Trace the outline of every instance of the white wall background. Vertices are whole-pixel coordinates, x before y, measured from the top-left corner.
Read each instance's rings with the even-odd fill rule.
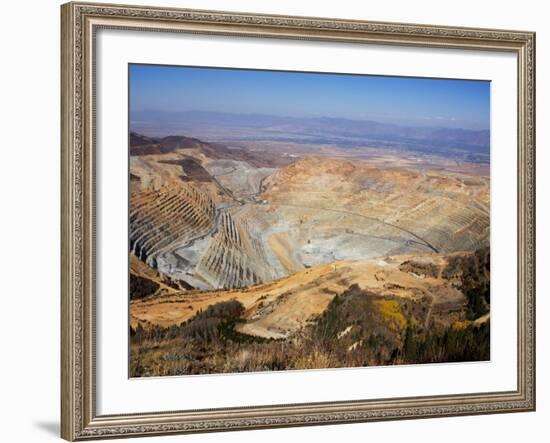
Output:
[[[0,440],[8,442],[56,441],[59,430],[59,61],[59,0],[28,0],[3,4],[0,49],[2,64],[0,71],[0,234],[0,298],[0,414]],[[360,424],[153,438],[139,441],[235,442],[326,441],[406,441],[412,443],[482,441],[546,441],[550,408],[550,356],[545,352],[550,334],[550,322],[545,322],[545,313],[550,312],[549,287],[544,281],[545,271],[550,265],[550,232],[543,228],[550,223],[550,204],[544,190],[550,189],[550,174],[545,173],[545,166],[550,165],[550,129],[544,124],[550,117],[550,31],[547,22],[550,17],[544,2],[525,0],[521,2],[463,0],[459,3],[423,0],[378,2],[283,0],[264,0],[260,2],[241,0],[145,0],[127,0],[135,4],[154,4],[168,6],[389,21],[532,30],[537,32],[537,93],[538,123],[537,134],[538,276],[537,335],[538,411],[534,413]]]

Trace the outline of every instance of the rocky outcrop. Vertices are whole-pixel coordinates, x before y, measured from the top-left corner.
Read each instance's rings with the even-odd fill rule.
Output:
[[[216,216],[216,210],[212,201],[208,196],[191,185],[182,185],[177,187],[165,188],[158,191],[144,191],[136,192],[131,195],[130,204],[129,231],[131,252],[154,268],[158,267],[158,257],[167,251],[189,244],[206,235],[215,228]]]

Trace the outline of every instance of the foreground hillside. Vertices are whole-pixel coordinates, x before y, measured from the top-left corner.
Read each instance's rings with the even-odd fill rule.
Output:
[[[314,368],[453,361],[484,360],[489,358],[489,256],[487,248],[470,253],[407,255],[360,261],[346,261],[313,267],[289,277],[241,290],[209,292],[183,291],[173,288],[157,288],[154,294],[131,302],[131,375],[136,376]]]

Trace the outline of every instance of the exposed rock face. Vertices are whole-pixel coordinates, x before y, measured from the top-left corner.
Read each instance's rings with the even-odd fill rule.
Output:
[[[130,248],[139,258],[156,268],[158,264],[158,260],[164,253],[172,251],[176,246],[184,246],[209,233],[215,226],[216,211],[212,201],[206,195],[190,185],[186,186],[182,186],[156,191],[146,191],[136,192],[131,195],[130,206]]]
[[[225,212],[221,215],[220,227],[211,240],[195,271],[199,275],[205,280],[209,281],[213,287],[231,288],[247,286],[258,283],[271,280],[273,277],[269,271],[269,267],[265,255],[263,244],[251,236],[245,225],[234,220],[229,213]]]
[[[334,251],[360,249],[359,254],[372,256],[410,252],[415,250],[419,251],[446,252],[477,249],[489,241],[489,189],[487,179],[430,172],[411,171],[394,168],[383,169],[371,167],[369,163],[316,157],[308,157],[280,170],[265,181],[266,192],[262,195],[271,205],[290,219],[316,211],[315,222],[308,223],[311,228],[313,237],[323,241],[328,237]],[[362,258],[356,255],[342,258]]]
[[[205,289],[242,287],[273,279],[262,242],[255,236],[249,235],[254,228],[239,220],[235,220],[229,212],[223,209],[217,209],[208,194],[191,185],[164,187],[157,191],[146,190],[133,193],[131,197],[130,220],[130,251],[147,264],[163,273],[197,288]]]
[[[131,152],[130,246],[132,253],[159,271],[194,288],[205,289],[239,288],[284,277],[311,267],[343,260],[360,260],[388,255],[438,253],[476,250],[489,243],[489,187],[487,178],[462,174],[375,167],[362,160],[353,161],[326,157],[305,157],[279,169],[254,165],[262,162],[259,152],[253,155],[255,164],[247,162],[245,153],[184,137],[168,137],[158,140],[133,135],[137,145]],[[420,274],[434,272],[424,268]],[[420,266],[411,261],[409,267]]]

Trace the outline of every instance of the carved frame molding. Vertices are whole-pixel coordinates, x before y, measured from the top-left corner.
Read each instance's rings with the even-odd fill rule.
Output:
[[[62,160],[61,231],[62,235],[61,366],[61,435],[70,441],[102,438],[281,427],[526,411],[535,410],[535,34],[531,32],[465,28],[427,25],[386,23],[320,18],[275,16],[241,13],[82,3],[62,5],[61,71],[62,75],[61,120]],[[179,32],[295,39],[455,48],[513,52],[518,56],[518,387],[516,391],[408,398],[267,406],[100,416],[95,413],[95,214],[94,130],[95,110],[94,43],[95,32],[101,28],[136,30],[155,32]]]

